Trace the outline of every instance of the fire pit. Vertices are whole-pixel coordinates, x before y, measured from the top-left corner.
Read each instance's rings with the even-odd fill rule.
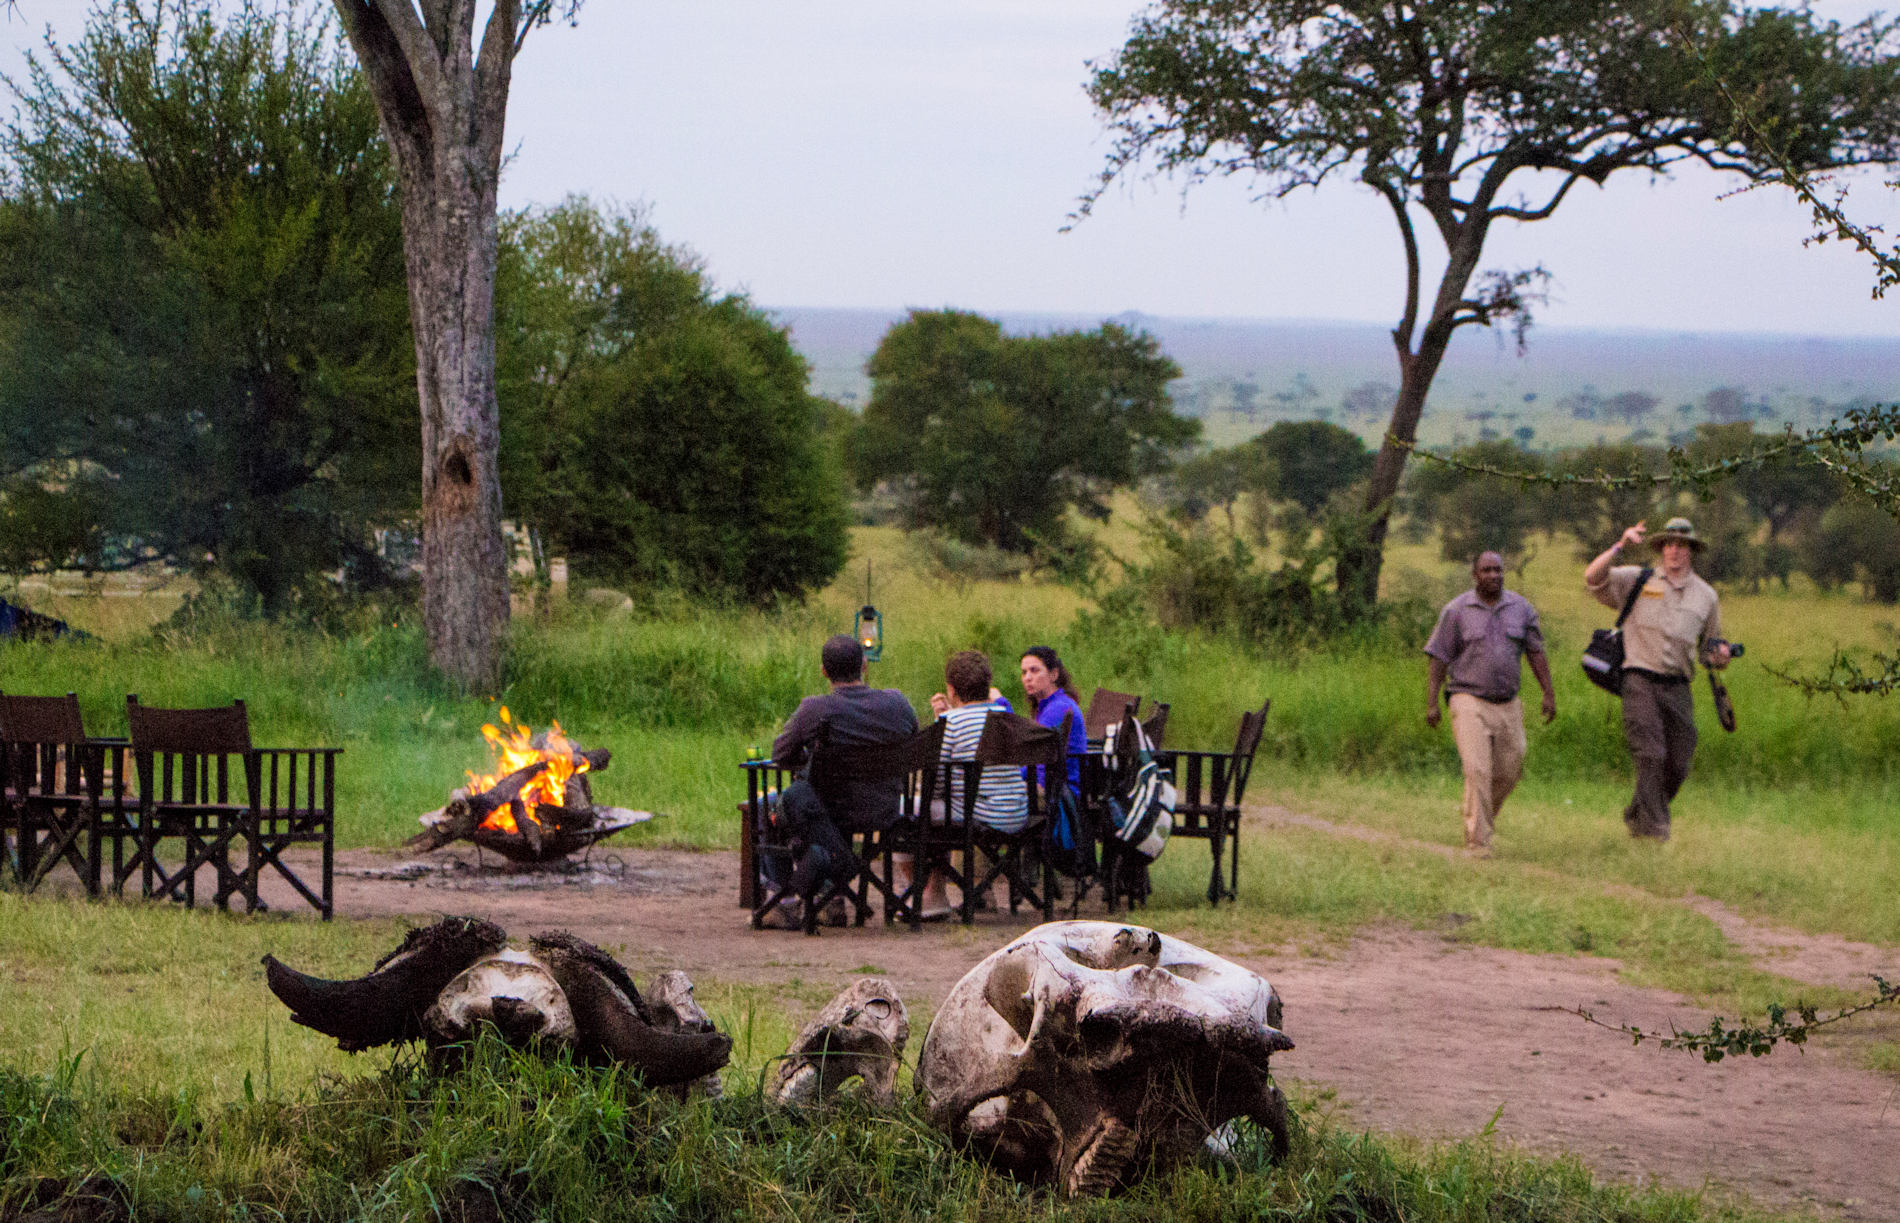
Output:
[[[559,860],[623,829],[653,817],[649,812],[594,805],[588,775],[606,769],[612,758],[608,748],[584,749],[566,738],[557,722],[538,736],[525,724],[515,723],[504,706],[498,716],[506,731],[490,723],[481,730],[496,760],[493,773],[469,773],[469,784],[452,792],[448,805],[419,817],[424,829],[409,845],[427,851],[464,839],[517,863],[538,864]]]

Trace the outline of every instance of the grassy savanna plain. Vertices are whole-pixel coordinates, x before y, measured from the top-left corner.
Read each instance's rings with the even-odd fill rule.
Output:
[[[1100,683],[1172,703],[1171,745],[1224,748],[1242,709],[1274,701],[1249,797],[1384,835],[1377,842],[1294,826],[1248,841],[1239,904],[1210,912],[1201,901],[1206,861],[1194,850],[1163,858],[1146,922],[1221,947],[1334,947],[1378,922],[1455,929],[1459,940],[1535,952],[1616,956],[1631,981],[1669,988],[1733,1016],[1773,1002],[1836,1005],[1852,995],[1778,978],[1754,965],[1683,898],[1706,895],[1758,921],[1900,945],[1891,816],[1900,795],[1900,704],[1803,698],[1759,665],[1817,666],[1838,646],[1890,646],[1898,611],[1807,588],[1723,591],[1725,624],[1751,651],[1728,675],[1743,727],[1728,737],[1709,719],[1669,846],[1631,845],[1617,820],[1629,779],[1614,702],[1585,683],[1571,661],[1593,627],[1610,619],[1584,595],[1570,540],[1544,539],[1512,583],[1540,605],[1559,684],[1558,723],[1531,726],[1527,776],[1501,824],[1497,861],[1457,861],[1457,762],[1447,734],[1424,726],[1424,666],[1409,629],[1326,647],[1280,651],[1103,620],[1080,592],[1045,582],[947,575],[897,531],[861,528],[848,572],[810,605],[765,611],[661,601],[626,617],[588,613],[576,603],[518,620],[503,690],[458,698],[429,676],[417,632],[401,623],[330,634],[241,622],[200,622],[189,634],[149,632],[162,611],[130,597],[35,601],[99,635],[92,643],[0,647],[0,689],[80,694],[93,733],[122,732],[124,693],[164,706],[248,699],[259,743],[342,745],[339,837],[345,845],[396,845],[485,754],[478,729],[505,702],[517,719],[615,749],[596,796],[662,814],[620,840],[628,846],[732,847],[738,759],[820,682],[815,647],[862,603],[867,562],[888,642],[871,678],[924,704],[953,648],[987,649],[1014,700],[1013,660],[1027,644],[1056,644],[1086,690]],[[1580,1165],[1529,1160],[1480,1141],[1429,1147],[1315,1128],[1280,1170],[1250,1145],[1241,1161],[1259,1177],[1191,1170],[1121,1203],[1063,1206],[944,1158],[916,1115],[838,1114],[802,1138],[763,1111],[749,1089],[817,1001],[739,982],[702,981],[700,999],[736,1040],[729,1100],[680,1108],[566,1068],[534,1069],[493,1051],[465,1076],[434,1082],[402,1058],[336,1054],[265,1004],[258,958],[266,949],[319,975],[356,975],[400,935],[389,923],[253,920],[128,904],[86,904],[0,894],[0,1194],[0,1214],[43,1178],[106,1169],[161,1217],[410,1217],[470,1186],[488,1186],[540,1217],[998,1217],[1182,1217],[1641,1218],[1753,1217],[1747,1208],[1666,1192],[1594,1187]],[[1388,558],[1388,591],[1436,603],[1468,580],[1431,545],[1396,545]],[[1891,1021],[1863,1020],[1856,1047],[1889,1073],[1900,1067]],[[1123,525],[1110,543],[1124,555],[1139,542]]]

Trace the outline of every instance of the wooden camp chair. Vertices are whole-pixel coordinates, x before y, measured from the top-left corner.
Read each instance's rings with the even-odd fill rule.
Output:
[[[105,742],[89,740],[85,733],[78,698],[71,692],[62,697],[0,695],[0,823],[9,839],[6,856],[23,891],[33,891],[61,864],[69,865],[88,895],[98,896],[101,889],[100,799],[105,787]]]
[[[1057,728],[1045,727],[1019,715],[991,712],[974,755],[979,779],[981,768],[1002,765],[1033,770],[1040,766],[1040,783],[1035,772],[1027,774],[1028,818],[1020,831],[1004,832],[974,820],[974,793],[965,814],[965,828],[973,853],[971,858],[974,887],[965,891],[963,921],[973,921],[974,898],[988,889],[999,877],[1007,880],[1012,914],[1024,901],[1040,912],[1043,921],[1054,919],[1053,819],[1067,785],[1066,748],[1074,717],[1068,714]]]
[[[1172,838],[1200,838],[1209,841],[1212,863],[1207,895],[1210,905],[1236,898],[1239,866],[1241,805],[1271,702],[1266,700],[1258,710],[1242,714],[1232,752],[1164,751],[1158,754],[1163,764],[1172,768],[1177,795]],[[1222,880],[1224,853],[1228,864],[1228,879]]]
[[[908,851],[920,809],[925,810],[936,792],[934,772],[944,731],[941,723],[933,723],[907,738],[890,744],[844,747],[832,747],[822,727],[805,774],[817,784],[894,780],[902,782],[901,806],[895,821],[885,829],[840,829],[859,863],[849,880],[830,880],[807,898],[796,897],[792,884],[797,846],[784,837],[771,820],[770,805],[758,783],[757,769],[748,804],[752,863],[742,865],[752,886],[749,893],[742,884],[742,902],[750,901],[753,928],[761,928],[767,915],[786,900],[801,900],[800,925],[809,936],[818,934],[818,916],[834,898],[844,897],[851,920],[861,926],[868,919],[874,899],[880,901],[886,922],[910,919],[917,903],[916,888],[899,890],[894,883],[894,853]],[[767,861],[775,863],[776,887],[760,882]]]
[[[1105,738],[1110,727],[1118,724],[1125,716],[1138,711],[1142,699],[1139,695],[1120,692],[1098,687],[1092,695],[1084,716],[1085,737],[1089,740],[1098,743]]]
[[[271,868],[328,921],[333,915],[334,821],[334,762],[341,748],[260,749],[252,746],[244,701],[216,708],[164,709],[141,705],[134,694],[126,699],[138,788],[134,854],[114,867],[119,888],[134,871],[141,873],[142,894],[195,903],[197,874],[209,866],[215,877],[214,903],[225,909],[238,897],[250,912],[264,907],[259,886],[264,869]],[[314,890],[282,857],[286,850],[301,843],[320,846],[320,878]],[[179,844],[182,859],[173,867],[159,852],[167,840]]]

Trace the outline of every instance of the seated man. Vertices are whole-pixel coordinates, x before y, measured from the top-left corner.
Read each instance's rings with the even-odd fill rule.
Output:
[[[776,822],[803,850],[791,880],[797,895],[808,900],[827,880],[848,881],[860,867],[847,842],[847,833],[888,828],[900,811],[902,780],[827,783],[821,772],[816,787],[805,777],[813,747],[821,738],[832,748],[871,746],[903,741],[918,731],[917,717],[905,697],[897,690],[869,688],[863,681],[864,657],[862,645],[851,635],[835,635],[824,643],[820,660],[831,691],[804,699],[773,743],[772,762],[801,774],[779,797]]]
[[[1006,699],[992,685],[992,670],[987,657],[977,650],[963,650],[952,655],[945,664],[946,691],[931,696],[932,709],[946,721],[941,760],[948,761],[972,761],[991,711],[1014,712]],[[1028,819],[1027,787],[1020,768],[995,764],[981,769],[974,802],[974,818],[980,823],[1006,833],[1021,831]],[[941,920],[949,916],[950,907],[943,877],[933,870],[919,903],[924,920]],[[932,817],[961,822],[966,807],[961,770],[951,772],[946,793]]]

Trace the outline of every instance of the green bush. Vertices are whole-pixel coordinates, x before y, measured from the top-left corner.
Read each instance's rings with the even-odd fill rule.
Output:
[[[1147,619],[1163,630],[1203,632],[1254,646],[1273,646],[1282,650],[1393,640],[1428,625],[1429,610],[1408,599],[1392,600],[1368,610],[1339,592],[1333,577],[1341,546],[1352,536],[1353,523],[1343,514],[1322,521],[1317,540],[1292,539],[1283,563],[1271,568],[1237,535],[1215,532],[1204,525],[1185,529],[1155,518],[1143,526],[1145,560],[1125,565],[1120,583],[1101,595],[1101,613],[1120,623]]]

